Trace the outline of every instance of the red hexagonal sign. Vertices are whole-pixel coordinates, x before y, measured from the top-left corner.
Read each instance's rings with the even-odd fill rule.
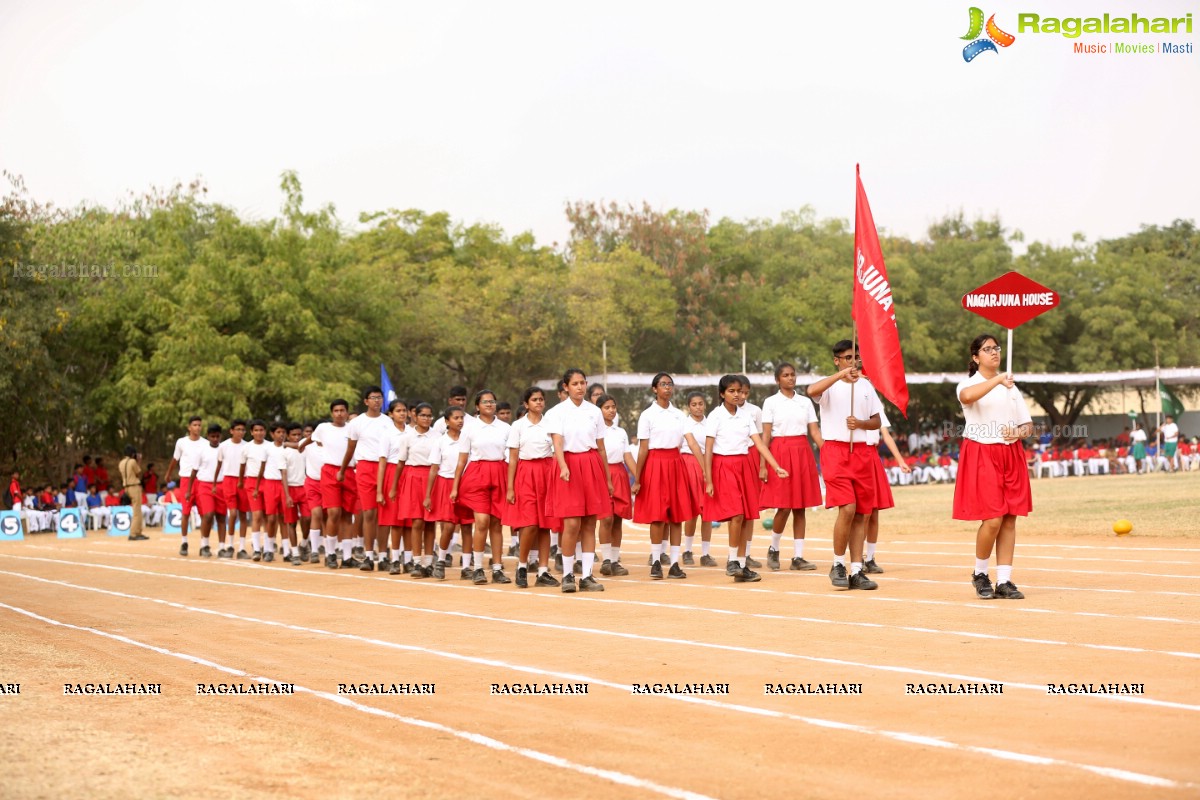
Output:
[[[1008,329],[1013,329],[1058,306],[1060,301],[1059,294],[1015,271],[1011,271],[963,296],[962,305],[966,309]]]

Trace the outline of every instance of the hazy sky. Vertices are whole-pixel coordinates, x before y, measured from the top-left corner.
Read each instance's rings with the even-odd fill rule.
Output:
[[[203,3],[0,0],[0,168],[23,175],[33,196],[67,206],[83,201],[112,204],[126,194],[200,177],[213,199],[259,219],[278,213],[280,171],[298,170],[308,206],[333,203],[346,223],[363,211],[403,208],[448,211],[456,220],[497,223],[510,234],[531,229],[543,244],[565,239],[564,203],[576,199],[648,202],[659,208],[709,209],[713,218],[771,217],[810,204],[820,217],[853,218],[855,162],[859,162],[879,227],[914,237],[947,213],[994,215],[1032,239],[1064,244],[1077,231],[1093,240],[1200,214],[1200,55],[1075,55],[1072,43],[1200,42],[1200,6],[1172,0],[1115,3],[1024,0],[980,5],[1016,42],[966,64],[962,56],[970,3],[643,2]],[[1193,34],[1065,37],[1017,32],[1017,12],[1061,17],[1098,15],[1106,11],[1154,17],[1196,13]]]

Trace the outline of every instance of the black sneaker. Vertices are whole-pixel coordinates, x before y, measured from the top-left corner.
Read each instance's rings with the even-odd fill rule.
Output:
[[[762,563],[748,555],[745,557],[746,567],[753,569],[757,569],[762,567]]]
[[[581,580],[579,584],[579,591],[584,592],[604,592],[604,587],[594,576],[590,575]]]
[[[212,557],[211,547],[207,546],[202,546],[199,552],[199,557],[210,558]]]
[[[305,563],[305,559],[302,559],[301,555],[298,551],[294,551],[289,562],[294,566],[299,566]]]
[[[538,559],[533,559],[527,562],[527,569],[535,574],[536,574],[540,566]]]
[[[352,556],[348,559],[343,559],[340,564],[340,569],[358,569],[363,565]]]
[[[188,543],[185,541],[181,543],[179,551],[179,555],[184,557],[188,556]]]
[[[701,567],[718,567],[719,563],[710,555],[702,555],[700,562]]]
[[[561,591],[564,593],[574,593],[577,591],[576,582],[573,574],[568,573],[563,577],[561,584]]]
[[[554,570],[562,574],[564,568],[563,565],[563,561],[561,553],[555,553],[553,561],[554,561]]]
[[[150,538],[144,534],[138,533],[140,534],[132,534],[128,536],[128,541],[142,541],[147,540]]]
[[[659,562],[663,566],[669,566],[670,562],[669,555],[664,551],[660,556]]]
[[[539,574],[535,582],[535,586],[550,587],[555,587],[560,585],[559,581],[549,572]]]
[[[398,558],[397,560],[390,562],[387,572],[389,576],[402,574],[402,563]]]
[[[475,585],[486,585],[488,582],[485,572],[482,568],[476,568],[473,573],[473,581]]]
[[[220,549],[217,554],[218,559],[233,559],[233,549]]]
[[[251,557],[248,552],[242,549],[237,552],[236,560],[249,560]]]
[[[878,588],[878,584],[869,578],[866,574],[865,570],[861,570],[848,578],[848,588],[852,590],[856,589],[863,590],[874,590]]]
[[[648,566],[653,566],[655,563],[655,559],[652,554],[648,557],[648,563],[647,561]]]
[[[986,573],[973,573],[972,582],[977,594],[980,599],[993,599],[995,595],[989,577]]]
[[[883,574],[884,571],[876,562],[874,558],[864,561],[863,566],[863,572],[870,574]]]
[[[769,568],[773,571],[778,571],[781,567],[779,550],[772,548],[768,548],[767,556],[768,554],[767,563]]]
[[[582,559],[576,559],[573,570],[574,574],[578,575],[582,575]]]
[[[432,573],[426,573],[424,565],[418,565],[411,571],[411,577],[415,579],[421,579],[430,577]]]
[[[803,571],[814,570],[816,569],[816,565],[801,557],[792,557],[790,565],[790,569]]]
[[[338,562],[338,558],[336,554],[330,553],[325,558],[325,566],[330,569],[337,569],[339,566]]]
[[[606,576],[610,576],[613,574],[612,569],[612,563],[610,559],[605,559],[602,564],[600,571],[601,575]]]
[[[434,564],[432,576],[440,581],[445,579],[445,563],[440,560]]]
[[[549,557],[553,557],[559,555],[560,553],[558,545],[552,545],[550,549]]]
[[[629,572],[619,561],[612,563],[612,576],[625,576],[629,575]]]
[[[373,559],[368,557],[364,559],[359,567],[360,571],[370,572],[376,570],[376,565]]]
[[[251,560],[255,562],[260,562],[262,559],[262,552],[258,550],[254,550],[252,555]],[[186,550],[186,544],[185,547]]]
[[[507,584],[512,583],[512,580],[504,573],[502,569],[493,569],[491,575],[491,582],[495,584]]]
[[[352,548],[352,556],[356,559],[365,559],[366,555],[365,550],[363,546],[356,546]]]
[[[307,562],[310,556],[310,545],[305,541],[298,546],[298,555],[301,560]]]
[[[510,545],[507,554],[511,557],[515,557],[519,555],[519,545]]]
[[[682,555],[682,562],[684,566],[694,566],[695,564],[693,553],[690,551],[685,551]]]
[[[392,563],[386,556],[381,556],[378,561],[377,566],[378,570],[382,572],[390,572]]]
[[[845,565],[841,564],[835,562],[832,566],[829,575],[832,585],[841,588],[846,588],[849,584],[847,572]]]
[[[671,567],[667,575],[668,578],[677,579],[685,579],[687,576],[678,563],[674,563]]]
[[[655,559],[655,563],[650,567],[649,576],[655,580],[662,580],[664,576],[661,563]]]
[[[732,577],[742,569],[741,565],[738,561],[728,560],[725,569],[727,576]]]
[[[316,552],[310,552],[309,560],[311,564],[320,564],[322,556]]]
[[[515,585],[519,588],[528,588],[527,569],[524,567],[518,567],[516,572]]]
[[[412,572],[413,566],[413,562],[409,561],[405,561],[402,565],[402,570],[403,574],[408,574]]]
[[[1001,584],[997,584],[994,591],[995,597],[1001,599],[1024,599],[1024,596],[1012,582],[1010,581]]]
[[[264,563],[273,563],[274,559],[274,551],[268,551],[263,554],[262,559]]]
[[[474,570],[470,567],[463,567],[460,572],[460,579],[468,580],[472,580],[474,577]]]
[[[761,580],[759,573],[752,571],[749,567],[745,567],[737,572],[733,577],[734,577],[735,582],[757,582]]]

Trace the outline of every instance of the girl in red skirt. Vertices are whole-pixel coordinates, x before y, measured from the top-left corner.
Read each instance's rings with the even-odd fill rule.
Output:
[[[738,412],[743,383],[735,374],[721,377],[718,388],[721,404],[711,412],[707,420],[705,453],[707,481],[703,516],[706,523],[727,521],[729,529],[729,562],[726,572],[738,582],[752,582],[760,580],[761,576],[742,563],[744,544],[742,531],[744,519],[757,516],[759,512],[759,478],[747,455],[749,448],[753,446],[780,478],[787,478],[788,474],[764,445],[751,415]]]
[[[566,594],[581,591],[603,591],[603,586],[593,576],[596,518],[611,508],[612,487],[604,444],[605,429],[603,417],[599,408],[583,400],[587,386],[586,377],[581,369],[567,369],[561,381],[568,393],[567,399],[553,408],[547,416],[547,430],[551,433],[560,478],[554,482],[551,509],[553,515],[562,519],[561,549],[564,573],[561,590]],[[573,572],[576,543],[582,541],[582,577],[577,587]]]
[[[650,525],[651,557],[650,577],[656,580],[663,579],[662,555],[664,538],[669,538],[670,560],[669,578],[682,579],[687,576],[680,566],[680,547],[683,521],[694,520],[699,511],[699,494],[686,462],[691,462],[703,481],[704,471],[699,460],[702,449],[695,437],[687,431],[687,416],[671,404],[674,388],[672,377],[665,373],[658,373],[650,384],[656,400],[638,416],[639,453],[635,470],[635,490],[637,501],[634,517],[635,522]],[[681,448],[687,446],[689,455],[681,456]]]
[[[431,429],[433,421],[432,407],[427,403],[420,403],[414,410],[411,417],[413,424],[404,438],[399,454],[399,461],[394,473],[389,479],[389,500],[395,503],[395,515],[401,520],[409,522],[408,536],[413,550],[414,565],[411,574],[413,578],[433,577],[434,524],[431,520],[427,523],[426,517],[429,513],[423,505],[432,465],[431,455],[437,438]],[[403,570],[393,561],[391,574],[398,574]]]
[[[697,443],[697,449],[693,451],[686,436],[680,446],[684,468],[690,489],[697,502],[697,513],[685,521],[683,532],[683,547],[682,562],[684,566],[691,566],[695,563],[692,551],[698,519],[702,512],[705,495],[704,458],[705,431],[707,410],[707,398],[702,392],[693,391],[688,394],[686,400],[688,416],[685,421],[685,433],[690,434]],[[704,567],[720,566],[710,553],[712,525],[700,525],[702,550],[700,565]]]
[[[819,506],[823,503],[812,444],[819,448],[823,444],[815,409],[808,396],[796,392],[796,369],[791,363],[781,363],[774,374],[780,391],[765,400],[762,410],[763,440],[778,463],[788,471],[789,477],[783,480],[769,473],[764,462],[760,468],[760,479],[765,481],[760,500],[763,509],[777,509],[771,530],[772,544],[768,551],[768,567],[773,570],[780,570],[780,545],[782,534],[791,515],[793,552],[790,564],[791,570],[813,570],[817,567],[803,557],[806,528],[806,508]]]
[[[388,542],[388,553],[380,553],[379,569],[393,575],[402,568],[404,563],[402,538],[403,532],[402,526],[406,521],[398,515],[396,497],[389,493],[389,487],[393,487],[403,445],[411,430],[407,425],[408,411],[405,401],[397,399],[388,403],[386,415],[392,420],[393,428],[389,433],[386,452],[379,460],[379,469],[382,473],[379,483],[377,502],[379,510],[377,518],[379,540]],[[363,565],[364,570],[370,562],[368,558]]]
[[[459,503],[474,513],[473,551],[475,567],[473,578],[475,584],[482,585],[488,582],[483,566],[485,543],[490,542],[492,550],[492,583],[512,583],[503,572],[502,518],[507,498],[507,466],[504,461],[510,426],[496,417],[496,397],[490,390],[482,390],[475,396],[476,420],[461,434],[459,460],[450,494],[450,501]]]
[[[511,425],[507,445],[509,449],[507,504],[504,523],[519,530],[518,561],[516,584],[518,588],[528,588],[528,570],[533,568],[532,552],[536,549],[539,554],[548,554],[547,562],[537,564],[536,586],[558,586],[559,582],[549,573],[550,529],[560,524],[548,511],[550,491],[557,476],[557,468],[553,456],[553,444],[544,424],[545,396],[542,389],[530,386],[523,394],[522,403],[527,413]]]
[[[972,581],[979,598],[1023,599],[1023,595],[1011,581],[1012,563],[1015,548],[1017,516],[1026,516],[1032,509],[1031,490],[1021,439],[1032,434],[1032,421],[1023,397],[1014,385],[1012,374],[1000,373],[1001,348],[994,337],[984,334],[972,341],[968,378],[957,385],[957,395],[963,410],[965,425],[954,499],[953,519],[981,521],[976,536],[976,558]],[[993,547],[996,553],[997,579],[994,589],[988,577],[988,566]]]
[[[597,400],[605,422],[605,448],[608,470],[613,489],[611,509],[606,516],[603,512],[598,519],[598,533],[602,557],[601,574],[607,576],[627,576],[629,571],[620,564],[620,547],[623,539],[622,520],[631,519],[633,510],[629,476],[637,470],[628,447],[628,434],[616,423],[617,409],[615,398],[603,393]]]
[[[440,522],[441,526],[438,548],[438,560],[434,566],[433,577],[444,580],[446,568],[452,565],[452,557],[449,551],[455,526],[461,526],[464,542],[470,542],[474,520],[473,513],[451,501],[450,496],[459,459],[459,447],[465,420],[465,411],[459,406],[449,406],[442,417],[446,424],[445,433],[435,442],[430,454],[431,463],[438,467],[431,470],[427,480],[424,503],[425,519]],[[461,579],[473,579],[472,558],[470,547],[463,549]]]

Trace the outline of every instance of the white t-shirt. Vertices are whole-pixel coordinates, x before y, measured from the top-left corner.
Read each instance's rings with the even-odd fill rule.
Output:
[[[289,449],[281,445],[277,446],[273,443],[266,446],[266,465],[263,476],[265,480],[275,480],[282,481],[287,469],[287,461],[286,452]]]
[[[396,430],[395,424],[391,418],[381,414],[375,417],[362,414],[347,424],[348,440],[357,442],[354,457],[360,461],[370,461],[376,463],[387,455],[388,439],[390,432]]]
[[[753,419],[756,433],[762,434],[762,409],[748,400],[743,405],[738,408],[738,413],[748,414]]]
[[[1143,429],[1139,428],[1139,429],[1132,431],[1130,435],[1130,439],[1131,443],[1145,443],[1147,440],[1147,435]]]
[[[869,446],[876,446],[880,443],[882,430],[884,428],[890,428],[890,422],[881,406],[880,413],[881,426],[880,429],[862,431],[865,433],[864,440]]]
[[[492,422],[484,424],[480,419],[468,428],[464,426],[459,442],[460,452],[469,452],[469,461],[503,461],[505,456],[510,429],[508,424],[497,418],[493,418]]]
[[[399,454],[399,460],[405,462],[407,466],[432,466],[431,453],[439,437],[430,429],[423,434],[417,432],[416,427],[408,426],[401,441]]]
[[[1177,442],[1178,438],[1178,425],[1172,422],[1163,424],[1161,428],[1164,443],[1168,443]]]
[[[196,480],[200,482],[211,483],[216,479],[219,447],[212,447],[208,441],[204,439],[205,447],[196,454],[197,461],[195,465],[197,467]],[[198,489],[193,489],[194,494]]]
[[[665,408],[655,402],[642,411],[638,419],[637,432],[637,440],[648,440],[648,449],[678,449],[685,445],[684,438],[689,417],[682,410],[670,405]]]
[[[602,413],[598,407],[584,400],[577,406],[570,398],[553,408],[544,418],[547,432],[551,434],[560,434],[563,438],[563,448],[565,452],[581,453],[596,449],[596,442],[605,437],[605,425]]]
[[[324,459],[323,448],[311,443],[301,454],[304,459],[306,477],[315,480],[320,480],[322,468],[324,464]]]
[[[544,415],[536,424],[531,421],[529,417],[525,416],[515,421],[510,427],[507,444],[507,448],[518,448],[518,460],[529,460],[545,458],[553,456],[553,445],[545,425],[545,419]]]
[[[761,423],[772,425],[772,436],[805,436],[808,432],[808,424],[817,422],[818,420],[812,401],[805,395],[795,391],[790,399],[780,391],[766,399],[762,408]]]
[[[629,442],[627,434],[622,427],[618,425],[615,419],[611,426],[606,426],[604,440],[607,460],[607,464],[619,464],[624,462],[624,455],[629,449]]]
[[[286,470],[286,481],[288,486],[300,486],[304,485],[306,476],[306,462],[305,455],[300,453],[296,448],[282,448],[285,450]]]
[[[1031,422],[1031,417],[1023,397],[1016,387],[1008,389],[1002,385],[997,385],[981,398],[970,405],[962,404],[965,423],[963,437],[982,444],[1005,444],[1001,433],[1002,427],[1012,427]],[[982,373],[978,372],[957,385],[956,396],[960,398],[964,389],[987,382]]]
[[[236,443],[230,438],[220,443],[218,450],[218,459],[221,463],[221,468],[219,478],[223,480],[228,477],[238,477],[242,460],[241,455],[246,443],[245,440]]]
[[[448,479],[453,479],[459,459],[461,437],[457,440],[452,439],[448,433],[443,433],[435,442],[430,454],[431,462],[438,464],[437,476]]]
[[[882,413],[882,405],[873,387],[867,378],[861,376],[855,384],[840,379],[819,397],[821,434],[825,441],[851,442],[850,431],[846,426],[845,420],[850,414],[852,391],[854,400],[854,416],[861,420],[869,420],[873,415]],[[864,441],[862,430],[856,430],[854,436],[855,441]]]
[[[308,446],[320,445],[320,451],[323,455],[324,464],[341,467],[344,459],[348,441],[349,431],[349,424],[339,427],[330,422],[322,422],[314,430],[312,436],[312,444]]]
[[[691,433],[696,441],[700,451],[700,455],[704,455],[706,442],[705,434],[706,426],[706,419],[696,420],[689,415],[686,416],[684,433]],[[691,449],[687,442],[686,438],[684,438],[680,447],[682,453],[687,454],[691,454]]]
[[[205,449],[212,449],[207,439],[203,437],[193,440],[186,436],[178,439],[175,445],[173,457],[179,466],[179,474],[181,478],[190,477]]]
[[[431,428],[435,435],[438,436],[444,435],[448,427],[444,416],[439,416],[435,421]],[[466,428],[478,419],[464,411],[464,420],[463,429],[465,432]]]
[[[713,454],[726,456],[746,454],[752,445],[751,436],[756,433],[753,417],[750,413],[743,413],[740,409],[731,415],[721,403],[708,416],[706,422],[705,437],[714,439]]]
[[[242,451],[242,463],[245,467],[244,475],[246,479],[258,478],[261,466],[267,461],[268,447],[273,447],[273,443],[264,442],[260,444],[253,441],[247,441]]]

